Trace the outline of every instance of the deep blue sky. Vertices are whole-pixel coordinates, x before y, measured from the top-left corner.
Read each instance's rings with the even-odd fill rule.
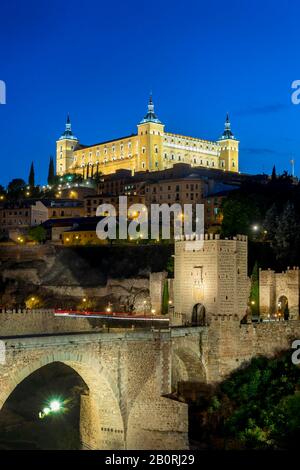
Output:
[[[274,162],[279,171],[290,168],[291,154],[296,160],[296,174],[300,175],[300,105],[296,106],[291,104],[291,82],[300,78],[299,33],[300,4],[296,1],[219,0],[203,1],[102,1],[80,0],[64,1],[2,0],[0,8],[0,79],[7,83],[7,105],[0,105],[0,154],[2,171],[0,183],[5,184],[14,177],[28,178],[30,162],[34,160],[38,182],[43,183],[46,179],[49,155],[55,153],[55,142],[63,130],[66,114],[70,112],[74,132],[83,144],[88,144],[136,132],[136,125],[145,113],[149,93],[152,89],[157,114],[169,131],[216,140],[222,132],[225,115],[229,110],[233,130],[240,143],[240,170],[248,172],[271,172]]]

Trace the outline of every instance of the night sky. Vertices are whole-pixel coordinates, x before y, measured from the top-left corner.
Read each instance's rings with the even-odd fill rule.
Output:
[[[44,183],[47,175],[49,156],[55,154],[55,142],[63,130],[67,112],[70,112],[74,132],[83,144],[90,144],[136,132],[136,125],[145,113],[150,90],[152,90],[156,114],[165,123],[167,131],[216,140],[222,134],[226,112],[230,113],[233,132],[240,141],[240,170],[249,173],[263,172],[270,173],[274,163],[278,171],[290,170],[290,158],[296,159],[296,174],[300,174],[300,107],[291,103],[291,82],[300,78],[299,43],[300,2],[294,1],[244,1],[141,1],[64,1],[2,0],[0,8],[0,79],[7,83],[7,105],[0,105],[0,155],[2,167],[0,183],[7,184],[14,176],[27,179],[31,160],[35,163],[37,182]]]

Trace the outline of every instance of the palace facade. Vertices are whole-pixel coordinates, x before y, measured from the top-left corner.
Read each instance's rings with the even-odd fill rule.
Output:
[[[85,178],[92,177],[95,173],[110,174],[122,169],[130,170],[133,174],[138,171],[151,171],[164,170],[172,167],[175,163],[182,162],[195,166],[234,172],[239,172],[239,142],[234,136],[231,130],[229,116],[227,115],[223,135],[216,141],[212,141],[166,132],[164,124],[158,119],[154,111],[154,104],[150,95],[147,113],[137,126],[137,133],[112,140],[91,145],[82,145],[72,132],[70,117],[68,116],[64,132],[57,142],[56,163],[56,171],[59,176],[69,173],[81,174]]]

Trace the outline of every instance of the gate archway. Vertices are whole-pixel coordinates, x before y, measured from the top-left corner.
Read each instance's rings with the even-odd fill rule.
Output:
[[[194,305],[192,312],[192,325],[197,326],[204,326],[206,323],[206,312],[205,307],[202,303],[198,303]]]
[[[289,318],[289,308],[288,299],[285,295],[281,295],[278,299],[277,308],[278,306],[278,312],[280,316],[281,317],[285,319],[283,320],[288,320]]]

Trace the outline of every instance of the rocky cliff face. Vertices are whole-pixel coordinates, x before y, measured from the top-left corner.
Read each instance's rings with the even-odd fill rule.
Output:
[[[172,248],[155,246],[70,248],[47,246],[33,246],[29,247],[8,247],[0,249],[1,274],[0,281],[0,306],[11,308],[27,306],[31,308],[42,307],[68,307],[76,308],[81,307],[103,309],[111,302],[115,309],[122,311],[149,311],[151,308],[149,276],[151,272],[163,271],[172,253]],[[157,287],[152,286],[152,292]]]

